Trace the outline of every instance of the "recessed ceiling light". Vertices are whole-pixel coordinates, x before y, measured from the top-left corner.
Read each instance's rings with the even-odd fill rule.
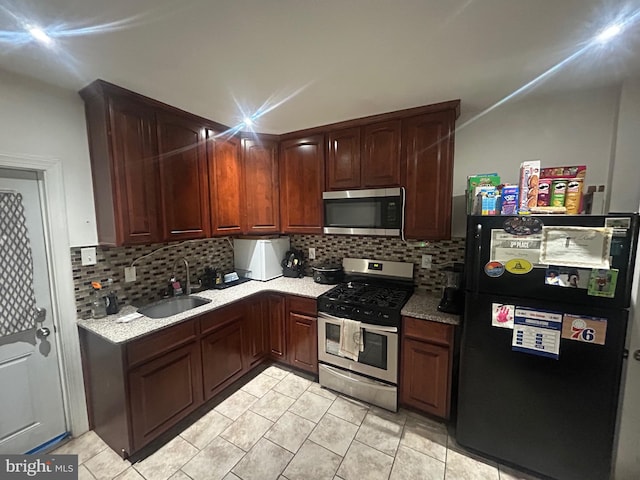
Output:
[[[48,46],[52,44],[53,40],[44,30],[39,27],[32,26],[28,27],[28,31],[31,36],[36,40],[41,43]]]
[[[253,124],[253,120],[249,117],[245,117],[243,121],[244,123],[247,127],[251,127]]]
[[[622,32],[622,24],[613,24],[605,29],[600,33],[596,37],[596,41],[601,43],[605,43]]]

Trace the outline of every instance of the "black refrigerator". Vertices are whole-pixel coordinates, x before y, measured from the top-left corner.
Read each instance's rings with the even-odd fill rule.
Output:
[[[576,215],[519,216],[469,216],[467,226],[465,300],[461,344],[456,437],[460,445],[510,464],[557,480],[611,479],[622,374],[626,356],[625,341],[638,231],[638,214],[614,214],[606,216]],[[602,255],[595,254],[594,245],[602,247]]]

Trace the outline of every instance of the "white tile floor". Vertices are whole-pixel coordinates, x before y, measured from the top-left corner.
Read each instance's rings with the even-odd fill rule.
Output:
[[[214,479],[235,480],[313,480],[317,479],[372,480],[408,480],[417,479],[440,480],[531,480],[532,477],[464,451],[447,432],[445,425],[408,411],[393,413],[335,394],[304,378],[272,365],[150,456],[134,464],[122,459],[91,431],[57,449],[54,453],[79,454],[79,479],[158,480],[204,480]]]

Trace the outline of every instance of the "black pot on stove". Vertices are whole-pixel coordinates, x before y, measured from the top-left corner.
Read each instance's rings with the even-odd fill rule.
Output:
[[[323,265],[312,267],[313,274],[313,278],[316,283],[323,284],[329,284],[331,285],[336,284],[342,281],[344,272],[342,266],[338,265]]]

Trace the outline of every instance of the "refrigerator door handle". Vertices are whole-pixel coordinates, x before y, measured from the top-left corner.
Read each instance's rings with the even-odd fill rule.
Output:
[[[479,290],[480,273],[482,268],[481,263],[482,239],[482,225],[477,223],[475,231],[473,248],[474,246],[474,256],[475,262],[474,269],[475,275],[473,279],[472,291],[474,294],[478,294]]]

